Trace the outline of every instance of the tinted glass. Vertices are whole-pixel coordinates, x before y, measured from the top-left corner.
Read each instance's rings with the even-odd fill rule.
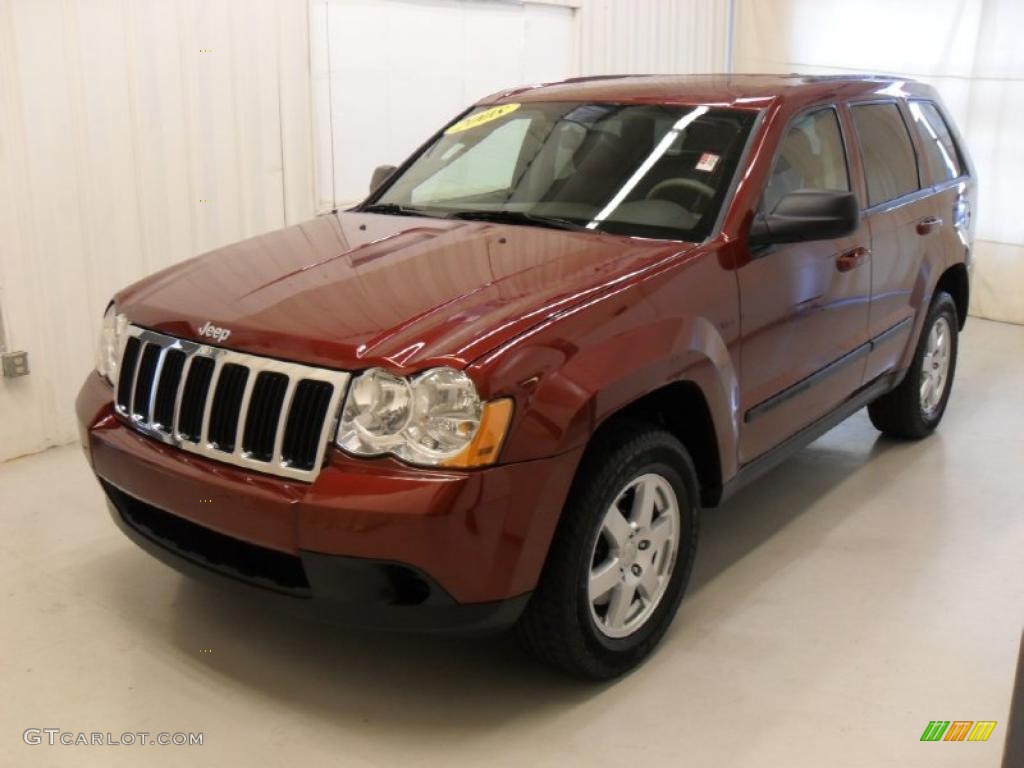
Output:
[[[503,105],[501,109],[479,108],[449,128],[415,160],[373,203],[411,208],[426,215],[499,220],[509,222],[535,223],[539,218],[556,219],[571,226],[632,235],[699,241],[712,231],[756,113],[743,110],[685,106],[552,102]]]
[[[945,121],[934,104],[930,102],[911,100],[908,105],[924,149],[924,157],[929,170],[931,180],[935,183],[959,177],[963,173],[958,151]]]
[[[868,200],[870,207],[888,201],[919,189],[918,173],[914,151],[907,128],[895,103],[852,106],[852,111],[862,152],[868,190]]]
[[[473,195],[485,195],[508,189],[511,185],[530,120],[526,119],[511,119],[491,132],[471,148],[454,156],[453,160],[411,190],[411,201],[417,205],[438,200],[444,200]]]
[[[821,109],[800,118],[792,125],[783,141],[769,182],[765,190],[762,207],[765,212],[771,213],[783,196],[791,192],[802,189],[846,191],[850,189],[845,152],[837,116],[833,109]]]

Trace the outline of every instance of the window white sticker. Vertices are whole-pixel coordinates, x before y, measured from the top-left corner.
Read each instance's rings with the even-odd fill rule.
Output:
[[[700,171],[709,172],[713,171],[720,159],[720,156],[712,153],[703,153],[698,161],[695,168]]]

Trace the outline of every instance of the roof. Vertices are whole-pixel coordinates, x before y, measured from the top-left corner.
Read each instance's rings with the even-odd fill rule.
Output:
[[[803,102],[821,97],[862,98],[874,95],[931,95],[930,87],[912,80],[880,75],[835,75],[827,76],[792,74],[702,74],[698,75],[612,75],[569,79],[561,82],[521,87],[500,92],[481,101],[485,103],[508,101],[524,102],[537,101],[594,101],[656,103],[716,104],[740,107],[762,108],[770,101],[791,99]]]

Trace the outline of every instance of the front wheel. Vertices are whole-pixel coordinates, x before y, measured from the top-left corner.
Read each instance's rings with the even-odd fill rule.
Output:
[[[947,292],[937,292],[929,309],[910,368],[899,386],[869,405],[869,416],[874,426],[889,436],[907,439],[920,439],[934,431],[943,416],[950,394],[957,361],[959,324],[955,302]]]
[[[688,581],[695,553],[699,507],[696,474],[684,446],[669,433],[643,424],[623,423],[610,426],[588,452],[579,471],[550,550],[544,572],[517,629],[527,649],[542,660],[579,677],[598,680],[618,676],[639,664],[655,647],[673,619]]]

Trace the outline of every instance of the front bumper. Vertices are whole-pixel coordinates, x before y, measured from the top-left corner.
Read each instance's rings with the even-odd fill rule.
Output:
[[[163,561],[184,572],[222,583],[260,588],[271,602],[345,623],[394,629],[478,631],[514,623],[537,581],[579,458],[580,450],[547,459],[465,472],[411,469],[391,459],[356,460],[334,451],[313,484],[267,476],[194,456],[138,434],[112,412],[110,388],[97,376],[90,375],[78,396],[77,407],[83,447],[106,492],[115,521],[131,539]]]

